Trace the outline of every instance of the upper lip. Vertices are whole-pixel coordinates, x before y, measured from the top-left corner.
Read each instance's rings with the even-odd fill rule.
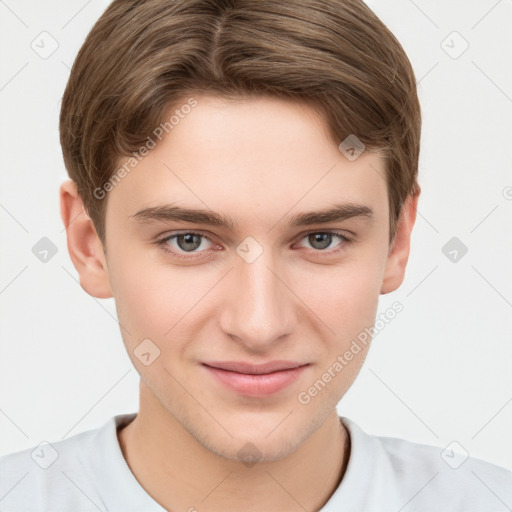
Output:
[[[240,373],[258,375],[271,373],[273,372],[294,369],[305,365],[305,363],[295,362],[295,361],[278,360],[260,364],[253,364],[245,362],[229,361],[222,362],[210,361],[203,362],[204,365],[215,368]]]

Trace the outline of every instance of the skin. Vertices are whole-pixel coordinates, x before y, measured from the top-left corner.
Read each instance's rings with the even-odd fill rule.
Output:
[[[374,324],[379,295],[397,290],[404,278],[419,192],[407,200],[393,243],[389,244],[389,210],[383,158],[377,153],[363,152],[355,161],[349,161],[328,137],[324,121],[312,108],[297,103],[265,97],[237,100],[201,95],[195,108],[109,193],[106,215],[106,247],[102,245],[71,180],[61,186],[61,214],[67,229],[68,249],[84,290],[96,298],[114,297],[125,347],[140,376],[140,411],[133,422],[117,433],[122,451],[134,475],[150,495],[168,510],[240,511],[319,510],[340,484],[350,452],[349,439],[335,408],[360,371],[368,346],[360,352],[307,404],[299,403],[297,394],[308,389],[345,352],[360,332]],[[267,397],[245,397],[216,381],[202,365],[202,361],[244,361],[256,364],[281,359],[310,364],[293,384]],[[180,207],[208,209],[228,216],[237,222],[237,229],[179,221],[138,222],[133,216],[142,209],[170,203]],[[374,214],[307,226],[289,227],[288,220],[297,213],[322,210],[336,203],[355,203],[369,206]],[[149,339],[160,349],[160,356],[146,367],[133,353],[143,339]],[[264,252],[249,264],[235,250],[248,235],[254,238]],[[189,230],[205,235],[191,248],[176,238],[158,246],[159,239]],[[244,464],[237,452],[248,442],[254,443],[262,459],[254,465]],[[334,236],[322,244],[308,234],[336,231],[351,237],[351,243]]]

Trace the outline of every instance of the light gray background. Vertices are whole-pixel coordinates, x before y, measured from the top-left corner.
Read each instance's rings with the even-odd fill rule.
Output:
[[[512,76],[511,0],[483,0],[479,1],[371,0],[369,4],[403,44],[417,75],[424,122],[420,166],[421,195],[408,272],[400,290],[381,299],[380,312],[397,299],[405,308],[374,340],[369,357],[356,383],[339,405],[339,413],[353,419],[370,433],[399,437],[444,447],[455,440],[470,454],[512,469],[512,373],[511,324],[512,290],[510,217],[512,206],[511,146]],[[87,295],[78,284],[77,274],[69,258],[58,206],[58,185],[66,178],[58,138],[58,117],[61,97],[75,56],[91,26],[108,4],[105,0],[37,1],[0,0],[0,126],[1,162],[0,215],[1,229],[0,272],[1,341],[0,454],[38,445],[42,440],[55,441],[103,424],[111,415],[138,410],[138,376],[125,352],[118,327],[113,300],[97,300]],[[35,257],[31,248],[44,236],[56,245],[58,253],[45,264]],[[469,248],[467,254],[454,263],[443,254],[442,248],[454,235]],[[59,43],[55,52],[43,60],[30,45],[51,49],[49,36],[39,36],[45,30]],[[456,59],[464,44],[455,31],[467,41],[469,48]]]

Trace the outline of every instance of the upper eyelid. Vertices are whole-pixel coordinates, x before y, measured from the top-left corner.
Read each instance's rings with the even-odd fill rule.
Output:
[[[163,236],[157,241],[163,242],[175,237],[182,235],[191,234],[197,235],[207,239],[214,244],[214,240],[209,236],[203,233],[197,231],[191,230],[182,230],[184,231],[174,232]]]

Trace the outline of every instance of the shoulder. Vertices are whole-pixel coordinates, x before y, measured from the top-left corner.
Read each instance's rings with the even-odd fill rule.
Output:
[[[376,493],[382,492],[392,496],[398,507],[407,507],[407,511],[425,511],[430,510],[471,512],[508,510],[512,505],[512,472],[506,469],[473,457],[458,443],[451,443],[445,448],[416,443],[402,439],[370,435],[366,433],[352,421],[342,418],[354,444],[354,458],[360,455],[359,460],[354,462],[354,470],[361,474],[369,475],[381,482],[381,487],[377,486]]]
[[[30,448],[0,457],[0,509],[12,512],[22,511],[65,510],[105,510],[97,496],[89,465],[90,461],[101,445],[101,441],[112,427],[116,418],[111,418],[103,427],[77,434],[67,439],[54,442],[43,442]]]

